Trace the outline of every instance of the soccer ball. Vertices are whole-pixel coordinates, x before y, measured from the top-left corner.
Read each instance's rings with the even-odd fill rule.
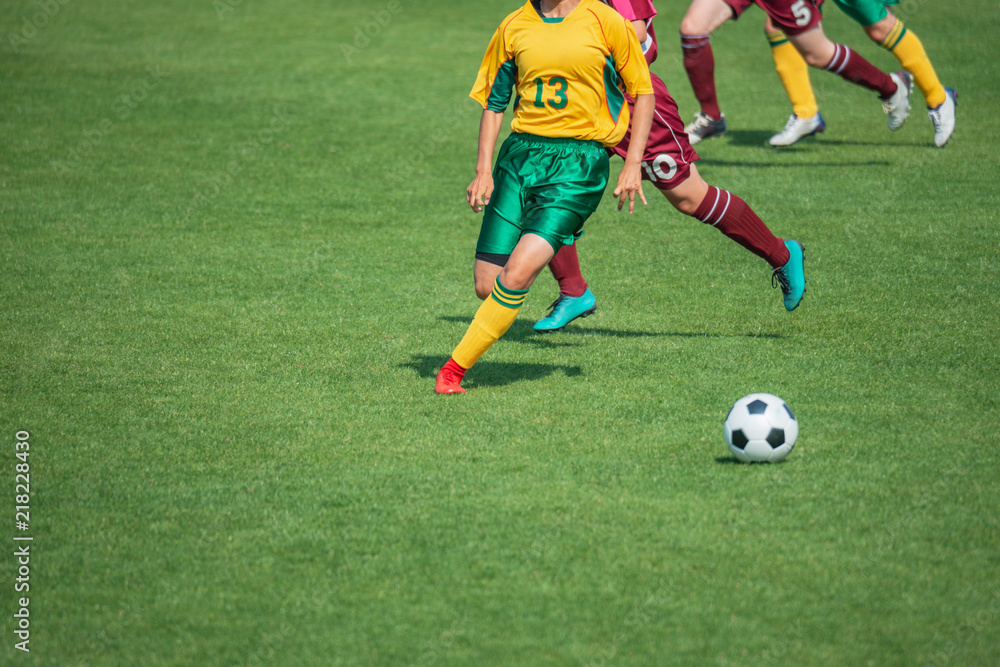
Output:
[[[755,393],[743,397],[734,404],[724,423],[725,438],[729,449],[736,458],[744,462],[779,462],[786,458],[791,451],[796,441],[798,433],[798,423],[792,412],[781,398],[767,393]]]

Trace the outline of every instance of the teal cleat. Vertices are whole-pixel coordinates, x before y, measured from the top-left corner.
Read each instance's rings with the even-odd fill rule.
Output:
[[[772,276],[772,287],[780,286],[782,291],[786,310],[792,311],[800,304],[806,290],[804,271],[804,248],[799,242],[792,240],[787,240],[784,245],[789,249],[790,257],[785,265],[774,270]]]
[[[575,319],[588,316],[596,312],[596,298],[588,288],[584,294],[578,297],[573,297],[562,295],[551,304],[549,314],[537,322],[533,327],[536,332],[547,333],[559,331]]]

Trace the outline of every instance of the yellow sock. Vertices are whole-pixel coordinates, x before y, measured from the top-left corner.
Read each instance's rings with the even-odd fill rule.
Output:
[[[457,364],[466,369],[470,368],[509,328],[516,318],[526,296],[528,290],[512,290],[504,287],[497,278],[491,295],[484,300],[462,340],[452,353],[452,357]]]
[[[800,118],[811,118],[818,113],[818,107],[810,81],[809,76],[808,66],[802,57],[781,30],[767,34],[776,70],[783,84],[787,95],[793,106],[794,113]]]
[[[902,21],[898,20],[880,46],[890,51],[899,61],[903,68],[909,72],[925,98],[929,108],[934,108],[946,101],[946,91],[940,82],[919,38],[913,33],[907,30]]]

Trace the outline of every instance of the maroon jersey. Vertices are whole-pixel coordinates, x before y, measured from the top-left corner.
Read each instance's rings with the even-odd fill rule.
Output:
[[[819,6],[822,4],[823,0],[755,0],[756,4],[765,11],[775,24],[787,35],[796,35],[804,32],[818,25],[822,18]]]
[[[644,180],[650,180],[658,189],[667,190],[672,189],[687,180],[690,173],[690,164],[700,158],[689,142],[675,102],[670,95],[664,82],[656,74],[651,74],[655,98],[655,108],[651,127],[642,162]],[[616,146],[608,150],[610,154],[616,154],[624,159],[627,154],[631,133],[631,126],[622,141]],[[626,97],[634,118],[634,100],[630,97]]]
[[[734,15],[734,20],[739,18],[743,12],[754,4],[754,0],[723,0],[728,4],[732,10]]]
[[[734,14],[734,18],[738,18],[746,9],[755,4],[765,11],[775,24],[787,34],[796,35],[812,28],[820,23],[822,16],[819,8],[824,0],[724,0],[731,8]]]
[[[689,142],[675,102],[662,79],[651,73],[655,99],[654,115],[642,162],[643,179],[651,181],[658,189],[671,190],[688,179],[690,172],[690,164],[699,159]],[[606,4],[615,8],[628,20],[641,20],[646,22],[647,40],[642,46],[648,64],[655,60],[657,52],[656,38],[652,28],[652,19],[657,13],[650,0],[604,0]],[[627,155],[631,134],[631,126],[621,142],[607,151],[612,155],[616,154],[624,159]],[[634,119],[634,99],[626,94],[631,114]]]

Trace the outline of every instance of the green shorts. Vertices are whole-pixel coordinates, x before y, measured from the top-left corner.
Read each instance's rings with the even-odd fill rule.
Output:
[[[885,6],[897,4],[898,0],[832,0],[836,5],[849,16],[864,27],[870,26],[885,18],[889,14]]]
[[[502,144],[493,172],[494,191],[485,212],[476,249],[477,254],[510,255],[523,234],[532,233],[544,238],[556,252],[564,245],[569,245],[582,235],[582,225],[599,206],[609,178],[609,157],[600,142],[512,133]]]

